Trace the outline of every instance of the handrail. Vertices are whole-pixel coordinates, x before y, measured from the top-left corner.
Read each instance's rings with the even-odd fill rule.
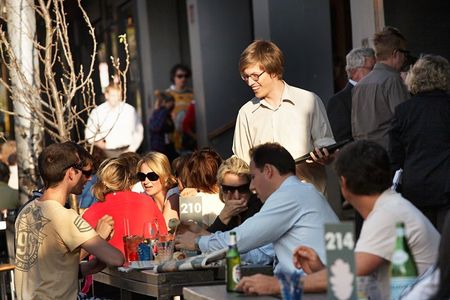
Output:
[[[231,129],[233,129],[235,126],[235,121],[233,120],[218,128],[212,131],[208,134],[208,140],[212,140],[224,134]]]

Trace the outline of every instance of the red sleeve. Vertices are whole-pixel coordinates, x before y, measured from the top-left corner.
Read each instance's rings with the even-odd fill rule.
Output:
[[[91,227],[95,229],[98,221],[104,214],[103,212],[103,215],[97,204],[99,203],[95,203],[90,207],[83,213],[82,218],[91,225]]]
[[[194,103],[191,103],[188,108],[185,115],[182,126],[184,132],[186,132],[193,129],[195,126],[195,107]]]

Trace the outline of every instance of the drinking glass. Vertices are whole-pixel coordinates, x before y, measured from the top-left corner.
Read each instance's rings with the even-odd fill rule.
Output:
[[[142,241],[143,240],[141,236],[133,235],[129,235],[131,236],[124,236],[123,239],[124,245],[125,257],[128,262],[137,261],[139,260],[138,249],[139,245]]]
[[[143,239],[139,246],[138,253],[139,251],[139,260],[143,261],[152,260],[153,258],[153,253],[156,253],[155,249],[156,245],[156,241],[158,236],[158,222],[156,219],[149,222],[145,222],[144,224],[143,235]]]
[[[160,235],[156,243],[157,253],[156,260],[160,263],[162,263],[166,261],[171,260],[173,255],[174,249],[174,243],[173,236],[171,235]]]
[[[123,223],[124,221],[124,229],[123,242],[124,246],[125,258],[128,262],[134,261],[138,261],[139,260],[138,253],[138,247],[142,240],[142,236],[132,235],[130,233],[130,229],[129,222],[128,218],[124,218]]]
[[[275,274],[280,283],[281,287],[281,295],[283,300],[301,300],[303,291],[303,285],[300,279],[303,274],[301,270],[297,270],[290,274],[280,272]]]

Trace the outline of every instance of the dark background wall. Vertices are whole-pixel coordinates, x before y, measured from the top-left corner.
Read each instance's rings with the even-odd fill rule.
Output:
[[[425,1],[421,0],[398,0],[394,1],[384,1],[385,24],[397,27],[408,39],[408,48],[416,55],[423,53],[431,53],[440,55],[450,59],[450,1],[446,0],[429,0]]]

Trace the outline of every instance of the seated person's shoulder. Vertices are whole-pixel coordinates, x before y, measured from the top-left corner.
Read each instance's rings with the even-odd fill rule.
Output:
[[[180,196],[181,197],[193,197],[198,195],[196,194],[198,194],[196,189],[194,188],[185,188],[181,191]]]

